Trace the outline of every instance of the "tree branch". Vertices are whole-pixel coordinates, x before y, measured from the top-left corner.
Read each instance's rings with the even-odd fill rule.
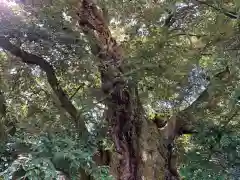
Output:
[[[69,99],[71,100],[77,93],[80,89],[84,87],[85,83],[81,83],[75,91],[70,97]]]
[[[207,36],[206,34],[195,34],[189,33],[179,32],[181,33],[177,33],[170,36],[170,38],[181,36],[190,36],[199,38]]]
[[[200,104],[206,101],[208,101],[209,97],[208,91],[210,86],[211,86],[211,81],[210,83],[202,92],[194,102],[189,106],[185,109],[182,111],[191,111],[195,108]],[[230,71],[228,65],[224,70],[218,73],[214,76],[214,78],[218,78],[220,80],[224,80],[224,78],[230,75]]]
[[[193,103],[183,110],[172,116],[168,121],[164,128],[161,129],[162,132],[167,141],[166,142],[167,145],[171,144],[175,138],[183,134],[191,132],[192,133],[197,133],[197,132],[194,127],[195,127],[195,119],[193,113],[194,112],[199,111],[195,109],[197,109],[199,105],[204,103],[205,102],[208,104],[204,107],[208,107],[211,102],[211,100],[209,103],[209,96],[208,92],[210,85],[211,87],[211,81],[210,83],[202,93],[196,99]],[[224,78],[229,77],[230,74],[229,67],[226,67],[224,70],[218,73],[213,77],[222,80],[227,80]],[[218,94],[215,95],[218,96]]]
[[[196,0],[197,3],[205,5],[212,8],[213,9],[224,14],[226,16],[232,19],[238,19],[238,14],[236,12],[225,10],[227,9],[219,8],[211,4],[206,1]]]
[[[9,38],[2,36],[0,36],[0,47],[8,51],[15,56],[21,59],[22,62],[32,65],[36,65],[40,67],[46,74],[48,82],[50,85],[53,91],[56,95],[61,103],[62,106],[70,115],[73,118],[75,125],[83,131],[87,131],[87,130],[83,121],[79,121],[78,114],[78,112],[76,108],[69,99],[67,95],[61,87],[57,79],[53,66],[43,58],[27,52],[14,45],[10,42]]]

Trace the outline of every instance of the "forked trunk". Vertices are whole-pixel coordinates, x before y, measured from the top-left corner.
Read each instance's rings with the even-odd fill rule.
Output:
[[[110,154],[110,151],[101,151],[95,160],[100,165],[109,165],[111,174],[117,180],[177,180],[179,177],[176,167],[176,157],[172,151],[172,144],[167,142],[173,142],[163,138],[163,137],[167,137],[157,128],[156,124],[145,119],[144,112],[139,101],[137,100],[135,106],[128,109],[122,109],[121,105],[116,105],[109,108],[108,120],[111,125],[111,134],[115,144],[116,151]],[[133,118],[129,117],[129,113]],[[128,103],[132,104],[134,103],[130,102]]]
[[[172,117],[162,130],[162,123],[155,123],[146,119],[145,114],[138,96],[137,85],[124,78],[123,59],[122,49],[112,37],[108,27],[101,12],[92,0],[80,0],[80,2],[77,14],[80,17],[78,21],[84,33],[91,36],[95,39],[96,44],[92,44],[93,53],[98,57],[100,61],[99,70],[101,74],[102,85],[102,89],[106,96],[105,103],[109,109],[106,112],[106,118],[109,123],[112,138],[115,144],[116,151],[109,157],[108,152],[101,152],[106,154],[95,160],[100,164],[102,163],[110,165],[112,175],[118,180],[174,180],[179,178],[176,168],[176,157],[173,152],[173,142],[175,137],[185,132],[188,133],[191,128],[187,126],[191,118],[188,113],[194,107],[203,100],[209,105],[213,105],[209,101],[207,89],[198,97],[196,101],[185,110]],[[78,117],[77,110],[68,98],[61,87],[60,87],[53,68],[47,61],[40,57],[22,50],[11,43],[7,37],[1,35],[0,40],[0,46],[14,55],[18,57],[25,63],[37,65],[47,73],[48,81],[63,106],[76,122],[78,126]],[[218,73],[215,77],[227,82],[231,82],[231,75],[228,67],[222,72]],[[43,5],[52,2],[47,0],[46,2],[32,1],[22,1],[23,3],[31,5],[40,9]],[[89,176],[85,174],[84,180],[89,180]],[[215,99],[219,99],[217,93]],[[83,123],[80,127],[84,127]]]
[[[99,70],[101,74],[102,86],[102,90],[106,96],[105,103],[108,108],[106,112],[106,118],[109,123],[112,138],[115,144],[116,151],[111,158],[111,164],[110,164],[112,173],[117,180],[154,180],[175,179],[177,178],[177,174],[171,170],[171,165],[170,161],[171,157],[170,149],[169,145],[164,142],[160,133],[154,123],[146,120],[143,108],[138,96],[137,85],[131,82],[124,77],[123,60],[122,48],[117,44],[110,31],[105,21],[101,11],[97,7],[95,3],[91,0],[82,0],[79,5],[79,9],[77,13],[79,17],[79,24],[86,35],[91,36],[96,40],[96,44],[92,44],[93,53],[98,57],[100,61]]]

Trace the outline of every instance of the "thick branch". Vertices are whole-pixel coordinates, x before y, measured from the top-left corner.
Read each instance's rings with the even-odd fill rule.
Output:
[[[210,98],[209,97],[208,91],[209,89],[212,85],[211,81],[208,86],[198,97],[194,102],[185,109],[184,110],[179,112],[171,117],[166,125],[162,130],[162,131],[164,135],[167,140],[167,145],[172,143],[173,141],[176,137],[185,133],[196,133],[196,130],[194,129],[195,125],[195,119],[193,113],[194,112],[198,112],[199,110],[199,105],[205,103],[207,104],[203,107],[208,107],[212,102]],[[230,74],[229,68],[227,67],[221,72],[220,72],[213,77],[223,81],[227,81]],[[215,98],[221,95],[219,94],[215,94],[214,96]]]
[[[85,125],[83,121],[78,121],[78,114],[77,110],[59,84],[59,83],[56,77],[55,72],[52,66],[52,65],[41,57],[29,53],[12,44],[9,39],[3,36],[0,36],[0,47],[8,51],[15,56],[21,59],[21,61],[25,63],[39,66],[42,70],[46,73],[48,82],[61,103],[62,107],[70,114],[73,119],[76,126],[82,130],[86,131],[86,129]]]
[[[210,86],[212,86],[212,85],[211,81],[208,86],[205,89],[191,105],[187,107],[184,111],[189,111],[187,112],[193,111],[193,109],[197,108],[198,105],[203,103],[205,102],[210,103],[209,100],[209,96],[208,91]],[[228,65],[224,70],[216,74],[213,79],[217,79],[216,78],[222,81],[227,80],[224,78],[228,78],[230,74],[230,71]],[[208,106],[207,104],[206,106]]]

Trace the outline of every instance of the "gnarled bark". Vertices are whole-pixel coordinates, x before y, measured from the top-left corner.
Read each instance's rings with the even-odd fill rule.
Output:
[[[101,13],[93,2],[83,0],[79,12],[79,18],[80,16],[79,24],[82,26],[85,33],[91,33],[96,39],[98,51],[96,54],[101,60],[101,65],[98,67],[101,74],[102,86],[102,90],[107,95],[105,102],[108,108],[106,117],[110,125],[111,134],[115,144],[116,151],[119,155],[117,165],[119,169],[115,171],[117,179],[139,179],[139,161],[141,161],[139,149],[139,137],[141,122],[138,116],[143,113],[139,109],[140,105],[137,100],[137,96],[135,93],[135,87],[131,86],[126,81],[123,76],[122,65],[122,58],[121,49],[117,44],[115,40],[111,37],[111,33],[106,24]]]
[[[171,166],[169,162],[170,155],[168,155],[170,151],[162,139],[163,137],[153,122],[146,120],[143,108],[138,96],[137,85],[132,82],[127,81],[124,77],[123,60],[123,55],[121,47],[117,44],[116,40],[112,37],[111,33],[103,17],[102,12],[97,7],[95,3],[91,0],[82,0],[79,5],[79,9],[77,13],[79,17],[79,25],[81,26],[84,33],[91,36],[95,39],[96,43],[95,47],[91,47],[96,51],[92,52],[99,58],[100,62],[99,70],[101,74],[102,86],[102,91],[106,94],[105,104],[107,105],[108,109],[106,113],[106,118],[109,123],[112,138],[115,144],[116,152],[111,159],[115,161],[110,163],[112,172],[116,179],[122,180],[157,179],[178,179],[178,175],[171,170]]]
[[[162,128],[158,129],[154,122],[148,121],[145,117],[144,111],[137,92],[137,84],[130,82],[124,78],[123,59],[123,53],[121,48],[113,37],[101,12],[92,0],[82,0],[79,5],[77,14],[79,17],[79,24],[86,35],[92,36],[95,40],[96,44],[92,45],[93,52],[100,60],[99,70],[101,74],[102,86],[102,90],[106,96],[105,103],[108,108],[106,116],[110,126],[111,135],[116,147],[116,151],[109,160],[105,160],[110,164],[112,174],[119,180],[135,180],[144,179],[155,180],[171,180],[180,179],[176,167],[176,158],[173,151],[173,145],[174,139],[185,132],[191,131],[193,126],[193,121],[191,121],[191,108],[200,101],[205,101],[205,90],[194,103],[185,110],[170,118],[167,124]],[[72,117],[77,117],[77,112],[59,85],[56,78],[52,67],[42,58],[23,51],[12,44],[4,37],[0,37],[0,46],[9,51],[14,55],[21,58],[23,62],[38,65],[46,72],[49,82],[62,104]],[[101,155],[99,159],[94,159],[97,161],[102,161]]]
[[[101,11],[92,0],[82,0],[79,6],[77,14],[79,17],[79,24],[85,34],[90,36],[95,39],[96,44],[92,45],[93,53],[99,58],[100,62],[99,70],[101,74],[102,86],[102,90],[107,96],[105,102],[108,108],[106,114],[110,127],[112,138],[115,144],[116,152],[111,159],[115,161],[110,163],[112,171],[116,179],[122,180],[153,179],[170,179],[168,180],[180,179],[176,167],[176,156],[174,155],[173,148],[174,139],[184,133],[194,132],[194,119],[192,114],[192,110],[197,104],[208,100],[206,89],[193,104],[183,111],[171,117],[165,127],[158,129],[154,122],[148,121],[145,117],[144,111],[138,96],[137,85],[124,79],[123,58],[123,53],[121,48],[113,37],[105,21]]]

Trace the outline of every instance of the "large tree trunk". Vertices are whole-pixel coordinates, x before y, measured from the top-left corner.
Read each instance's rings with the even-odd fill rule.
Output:
[[[83,32],[91,36],[96,40],[96,44],[92,45],[93,53],[99,57],[100,62],[99,70],[101,74],[102,85],[102,89],[106,96],[105,103],[109,109],[106,112],[106,119],[108,120],[112,138],[115,144],[115,151],[109,159],[107,152],[101,152],[100,160],[96,155],[96,163],[110,164],[111,172],[117,180],[169,180],[180,179],[176,167],[176,157],[173,152],[173,143],[175,138],[185,132],[189,132],[189,122],[192,123],[190,110],[198,104],[194,103],[189,107],[175,116],[171,117],[167,124],[163,127],[158,121],[148,121],[146,117],[138,95],[137,84],[129,81],[124,78],[123,60],[123,56],[121,48],[112,37],[110,32],[100,10],[96,6],[92,0],[82,0],[77,13],[79,16],[79,24],[82,28]],[[66,94],[60,86],[58,81],[55,75],[53,67],[46,61],[42,58],[22,50],[11,43],[7,37],[0,36],[0,46],[14,55],[20,58],[25,63],[38,65],[47,75],[48,81],[59,100],[68,113],[71,115],[77,127],[82,127],[80,131],[87,132],[83,122],[79,122],[77,111]],[[195,102],[199,102],[198,99],[208,99],[206,90]],[[228,74],[228,68],[222,74]],[[88,175],[82,179],[89,179]],[[222,78],[219,73],[216,77]],[[102,160],[103,156],[105,157],[103,163]]]
[[[110,163],[112,173],[117,180],[149,180],[178,179],[178,175],[172,165],[171,160],[172,156],[171,149],[171,141],[164,141],[163,133],[161,133],[153,122],[147,120],[138,95],[137,84],[130,82],[124,78],[123,59],[122,50],[115,40],[112,36],[100,10],[97,8],[95,3],[91,0],[83,0],[79,5],[79,9],[78,13],[79,19],[79,25],[81,26],[84,33],[91,36],[96,40],[96,44],[92,45],[93,52],[99,59],[101,63],[99,70],[101,74],[102,86],[102,90],[106,96],[105,103],[108,108],[106,112],[106,118],[109,123],[110,133],[115,144],[116,151],[111,159],[113,161]]]

